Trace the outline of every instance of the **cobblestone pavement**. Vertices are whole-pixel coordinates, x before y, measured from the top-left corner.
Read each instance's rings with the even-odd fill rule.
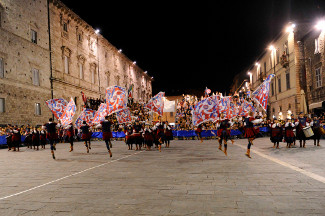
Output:
[[[0,215],[119,215],[125,216],[132,215],[252,215],[325,215],[325,174],[324,170],[325,158],[325,141],[321,140],[321,147],[315,147],[311,141],[307,141],[307,147],[287,149],[283,143],[280,149],[273,149],[268,138],[258,138],[252,147],[252,159],[247,158],[244,154],[247,143],[245,139],[236,140],[233,145],[229,141],[227,158],[222,152],[218,150],[216,140],[206,140],[202,143],[196,140],[186,140],[172,141],[170,149],[163,148],[161,153],[157,150],[149,151],[129,151],[123,142],[117,141],[113,143],[113,158],[110,159],[103,141],[93,142],[89,155],[81,142],[75,143],[75,149],[73,153],[68,152],[70,144],[58,144],[56,153],[57,161],[51,158],[49,147],[45,150],[36,151],[22,147],[20,152],[8,152],[4,149],[0,150],[0,186]]]

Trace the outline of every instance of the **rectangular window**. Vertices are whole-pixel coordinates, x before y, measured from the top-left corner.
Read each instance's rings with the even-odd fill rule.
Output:
[[[5,98],[0,98],[0,113],[4,113],[5,111]]]
[[[318,88],[322,86],[322,79],[321,72],[321,68],[317,68],[316,71],[316,88]]]
[[[91,81],[94,85],[95,81],[95,68],[92,68],[91,71]]]
[[[35,103],[35,114],[37,115],[41,115],[41,107],[40,103]]]
[[[31,30],[31,41],[36,44],[37,44],[37,32],[33,30]]]
[[[109,75],[106,76],[107,87],[109,87],[110,82],[109,81]]]
[[[37,69],[32,69],[32,75],[33,85],[39,86],[40,85],[39,76],[39,70]]]
[[[4,78],[4,62],[3,58],[0,58],[0,78]]]
[[[286,88],[288,91],[291,87],[290,86],[290,71],[287,71],[286,74]]]
[[[170,112],[170,117],[173,117],[173,112]]]
[[[264,73],[266,77],[266,71],[267,73],[266,66],[266,62],[264,62]]]
[[[320,43],[319,38],[316,38],[315,41],[315,49],[314,54],[317,54],[321,52],[319,51],[320,49],[319,45],[320,47],[320,45],[319,41]]]
[[[271,93],[273,97],[274,95],[274,83],[272,81],[271,86]]]
[[[278,90],[280,94],[281,92],[281,78],[278,78]]]
[[[84,79],[83,66],[83,64],[79,63],[79,67],[80,79]]]
[[[66,22],[64,22],[63,25],[63,30],[66,32],[68,32],[68,26]]]
[[[64,56],[64,63],[65,73],[68,74],[69,74],[69,57],[68,56]]]
[[[276,51],[276,64],[279,64],[280,60],[280,51],[278,48]]]

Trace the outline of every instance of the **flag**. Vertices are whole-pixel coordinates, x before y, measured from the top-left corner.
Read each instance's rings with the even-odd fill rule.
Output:
[[[97,111],[96,112],[92,121],[92,125],[100,124],[100,122],[104,120],[105,116],[107,116],[107,104],[105,103],[101,103]]]
[[[149,102],[143,107],[151,110],[161,116],[163,115],[164,103],[163,96],[164,98],[165,93],[163,92],[159,92],[159,93],[149,100]]]
[[[132,121],[131,116],[130,110],[127,108],[125,109],[120,111],[116,113],[117,121],[118,119],[119,124],[131,122]]]
[[[82,99],[85,105],[87,104],[87,99],[84,93],[82,92],[84,91],[81,91],[82,97]]]
[[[76,111],[76,106],[73,99],[71,98],[65,109],[63,114],[60,119],[62,125],[65,126],[66,126],[71,123]]]
[[[274,74],[270,74],[264,82],[251,94],[251,96],[264,110],[265,112],[267,109],[268,99],[269,93],[270,83],[272,79],[275,75]]]
[[[127,108],[127,97],[125,88],[115,85],[116,86],[111,86],[106,89],[106,97],[107,111],[107,115],[117,112],[126,108]]]
[[[45,101],[46,104],[49,108],[55,117],[55,118],[59,120],[63,114],[66,107],[68,103],[65,99],[59,98],[55,99],[52,99]]]
[[[211,90],[206,87],[205,92],[205,96],[209,96],[209,95],[211,92]]]
[[[134,85],[132,84],[131,84],[128,90],[128,98],[132,98],[132,93]]]
[[[217,111],[217,106],[216,101],[211,97],[209,97],[205,99],[197,103],[197,104],[192,111],[192,121],[194,126],[196,126],[207,121],[216,121],[218,116]]]
[[[94,117],[95,112],[96,112],[95,110],[87,109],[83,109],[75,123],[76,126],[79,130],[82,124],[84,120],[85,121],[86,121],[88,125],[91,125],[92,123],[92,121]]]

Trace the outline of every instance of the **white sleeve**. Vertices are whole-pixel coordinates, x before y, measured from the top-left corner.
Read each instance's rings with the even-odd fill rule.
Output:
[[[262,122],[264,120],[262,119],[256,119],[252,121],[253,124],[257,124]]]
[[[58,128],[62,125],[59,123],[55,125],[57,126],[56,127]]]
[[[290,122],[286,122],[285,127],[288,127],[290,124]]]
[[[314,124],[313,120],[310,124],[310,126],[313,126],[313,122]]]
[[[307,127],[310,125],[307,121],[306,124]]]
[[[295,121],[295,126],[298,126],[299,125],[299,121],[297,121],[296,123]]]
[[[94,127],[97,128],[101,128],[103,126],[100,124],[98,124]]]

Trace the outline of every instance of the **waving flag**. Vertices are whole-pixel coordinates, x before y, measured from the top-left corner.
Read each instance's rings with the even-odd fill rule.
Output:
[[[123,110],[122,110],[116,113],[117,121],[118,119],[119,124],[130,122],[132,121],[131,116],[130,110],[128,108]]]
[[[266,112],[268,101],[269,91],[270,83],[272,79],[275,75],[274,74],[270,74],[264,82],[251,94],[251,96]]]
[[[83,92],[84,91],[81,91],[82,99],[84,103],[85,106],[87,103],[87,98]]]
[[[95,112],[96,112],[95,110],[87,109],[83,109],[83,110],[76,121],[75,124],[78,129],[80,128],[84,120],[85,121],[86,121],[88,125],[91,125],[92,123],[92,121],[94,117]]]
[[[149,102],[143,107],[151,110],[161,116],[163,115],[164,103],[163,96],[164,98],[165,93],[163,92],[159,92],[159,93],[149,100]]]
[[[71,123],[76,111],[76,106],[73,99],[71,98],[65,109],[63,114],[60,119],[62,125],[65,126],[66,126]]]
[[[57,119],[59,120],[63,114],[66,107],[68,103],[67,102],[67,101],[61,98],[56,98],[58,99],[52,99],[45,101],[46,104]]]
[[[105,116],[107,116],[107,104],[103,103],[101,103],[97,111],[96,112],[92,121],[92,125],[100,124],[100,122],[104,120]]]
[[[106,97],[107,111],[107,115],[117,112],[126,108],[127,108],[127,97],[125,88],[118,86],[111,86],[106,89]]]
[[[209,96],[209,95],[211,92],[211,90],[206,87],[205,92],[205,96]]]
[[[209,121],[216,121],[218,116],[217,111],[217,106],[216,101],[211,97],[209,97],[205,99],[197,103],[197,104],[192,112],[192,121],[194,126],[196,126],[204,122]]]
[[[132,93],[134,85],[132,84],[131,84],[128,90],[128,97],[131,98],[132,98]]]

